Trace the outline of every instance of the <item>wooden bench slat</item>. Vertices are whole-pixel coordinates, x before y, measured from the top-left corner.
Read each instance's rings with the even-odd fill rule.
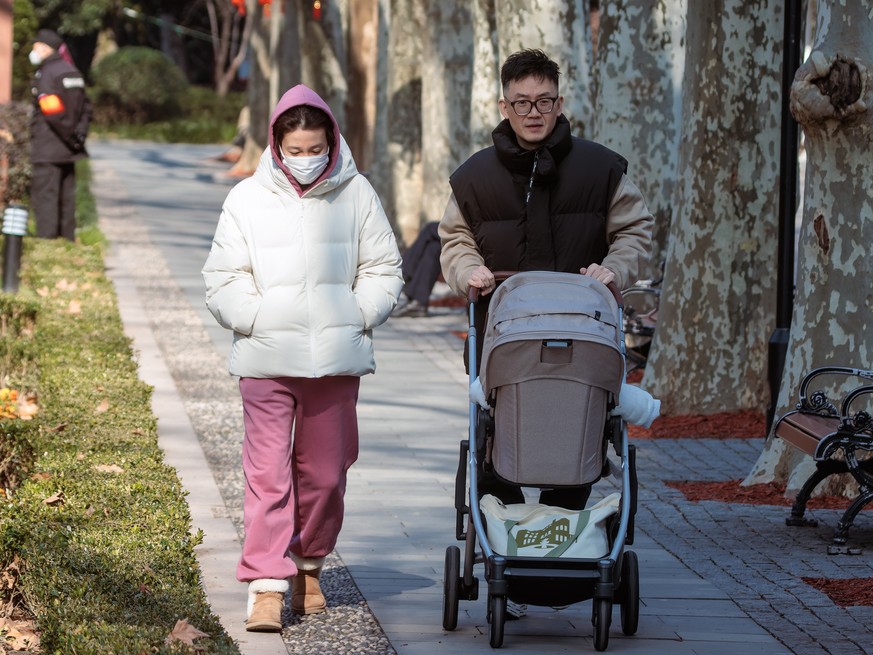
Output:
[[[821,439],[837,431],[841,420],[837,417],[829,417],[813,414],[809,414],[798,412],[792,412],[782,417],[777,423],[775,429],[776,435],[809,455],[813,455]]]

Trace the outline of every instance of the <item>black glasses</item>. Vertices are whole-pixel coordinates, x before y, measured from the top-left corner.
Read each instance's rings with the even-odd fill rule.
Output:
[[[519,116],[527,116],[535,105],[539,113],[544,114],[550,113],[553,110],[557,97],[546,97],[540,98],[535,101],[525,100],[508,101],[515,113]]]

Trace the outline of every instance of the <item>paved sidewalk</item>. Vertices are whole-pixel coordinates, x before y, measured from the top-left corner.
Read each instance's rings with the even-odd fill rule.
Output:
[[[376,331],[377,374],[363,379],[360,404],[361,457],[350,472],[346,521],[336,552],[325,573],[330,611],[321,617],[291,618],[282,637],[244,633],[245,587],[233,579],[241,537],[240,415],[235,386],[224,370],[229,338],[206,313],[199,271],[206,256],[222,199],[233,182],[222,177],[227,166],[211,160],[222,148],[105,142],[90,144],[101,226],[110,238],[109,274],[115,282],[125,325],[138,350],[143,378],[156,387],[154,402],[164,450],[189,492],[193,523],[207,535],[198,553],[210,602],[243,653],[360,653],[370,655],[490,652],[484,600],[461,603],[458,630],[447,634],[441,627],[443,560],[446,546],[455,544],[453,498],[459,440],[467,436],[466,379],[459,353],[463,342],[454,332],[465,329],[465,315],[449,311],[424,319],[393,319]],[[726,480],[744,477],[760,451],[762,440],[696,440],[639,441],[640,507],[634,549],[640,557],[642,612],[637,636],[623,637],[616,611],[608,651],[672,655],[865,653],[873,650],[873,608],[842,608],[802,581],[802,577],[872,577],[873,534],[869,518],[862,515],[851,537],[866,547],[864,556],[827,557],[824,553],[838,511],[816,511],[824,526],[803,531],[784,527],[785,508],[687,501],[664,480]],[[506,624],[505,648],[516,653],[593,652],[589,602],[560,611],[532,607],[528,618]]]

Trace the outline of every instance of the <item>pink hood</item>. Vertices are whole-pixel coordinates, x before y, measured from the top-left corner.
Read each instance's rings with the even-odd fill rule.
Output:
[[[327,103],[314,91],[301,83],[284,93],[272,113],[269,126],[269,133],[270,147],[273,160],[286,175],[293,186],[300,192],[300,185],[287,168],[282,162],[282,156],[278,145],[273,137],[273,127],[276,120],[281,114],[293,107],[300,105],[308,105],[319,109],[327,113],[333,125],[333,146],[331,147],[328,164],[324,172],[314,181],[313,185],[330,175],[335,168],[340,155],[341,137],[339,127]]]

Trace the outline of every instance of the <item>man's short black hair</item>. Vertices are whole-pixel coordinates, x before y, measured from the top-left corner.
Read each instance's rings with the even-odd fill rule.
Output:
[[[560,73],[558,64],[552,60],[541,49],[525,49],[509,55],[501,68],[501,84],[505,93],[510,82],[518,81],[533,76],[539,79],[546,79],[553,82],[558,86]]]

